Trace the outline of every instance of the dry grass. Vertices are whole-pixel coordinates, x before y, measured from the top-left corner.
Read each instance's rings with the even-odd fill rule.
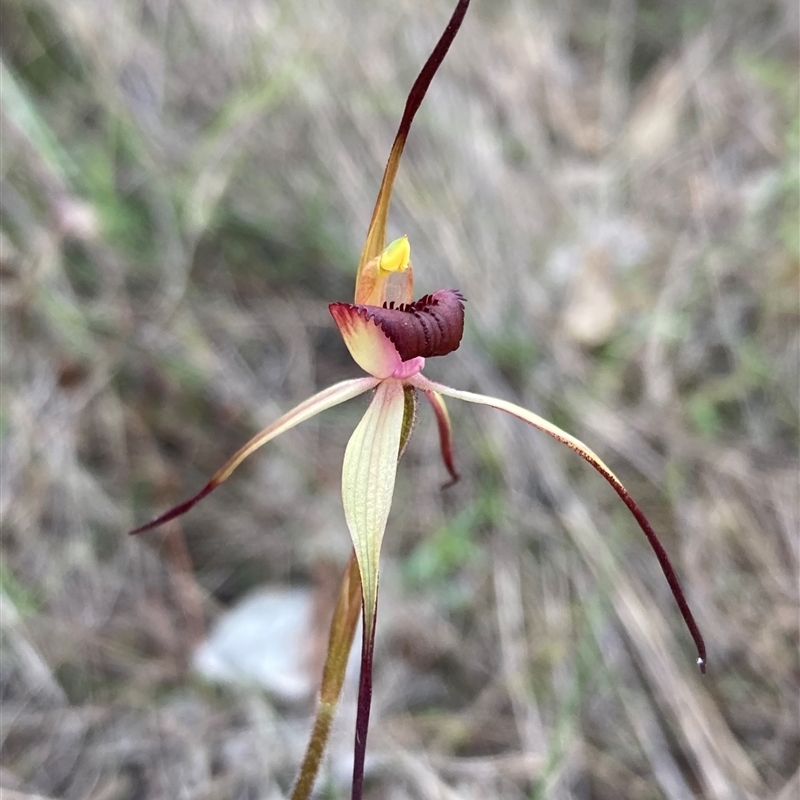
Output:
[[[798,317],[798,11],[791,1],[688,3],[575,0],[561,3],[477,1],[422,110],[399,179],[391,231],[410,234],[420,292],[453,285],[469,297],[467,338],[457,356],[429,367],[430,376],[512,398],[553,418],[593,445],[627,483],[662,535],[709,641],[709,676],[699,678],[686,633],[647,545],[605,484],[569,452],[492,414],[452,405],[463,482],[443,494],[431,419],[423,416],[403,462],[386,547],[370,798],[792,799],[800,792],[798,702]],[[306,709],[283,708],[260,695],[210,689],[186,672],[205,621],[258,584],[311,582],[327,598],[330,563],[343,565],[348,549],[337,482],[344,445],[363,406],[344,407],[280,439],[170,533],[129,541],[123,531],[198,486],[250,433],[314,389],[356,373],[327,316],[326,301],[349,298],[355,261],[405,92],[448,14],[448,3],[341,3],[181,0],[5,0],[0,8],[2,55],[2,667],[2,773],[3,796],[104,800],[172,798],[280,798],[288,787],[306,735]],[[324,797],[343,797],[350,726],[345,708]]]

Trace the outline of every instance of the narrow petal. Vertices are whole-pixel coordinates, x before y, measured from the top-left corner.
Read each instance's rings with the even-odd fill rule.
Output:
[[[452,479],[442,488],[446,488],[460,481],[460,476],[456,469],[454,460],[452,438],[452,427],[448,411],[443,398],[437,391],[422,391],[430,403],[435,414],[438,428],[441,454],[446,468]]]
[[[418,374],[408,382],[423,391],[438,392],[444,395],[469,402],[496,408],[509,414],[548,434],[574,451],[595,468],[608,482],[629,509],[647,538],[657,558],[696,646],[698,653],[697,663],[704,674],[706,667],[706,652],[705,643],[683,593],[682,589],[667,554],[646,517],[618,478],[602,460],[593,451],[580,441],[548,421],[530,411],[507,401],[492,397],[454,389],[434,382]]]
[[[227,480],[237,467],[250,455],[272,439],[323,411],[355,397],[375,387],[379,381],[375,378],[370,377],[350,380],[338,383],[307,399],[256,435],[219,469],[203,488],[192,497],[174,507],[150,522],[130,531],[131,534],[137,534],[157,527],[185,513],[217,487]]]
[[[360,258],[356,284],[355,303],[360,304],[366,303],[368,294],[361,285],[362,274],[370,261],[380,255],[384,249],[389,206],[394,182],[406,140],[416,113],[420,106],[433,78],[451,45],[462,23],[469,4],[469,0],[459,0],[457,5],[444,31],[418,76],[409,93],[404,111],[385,169],[363,250]]]
[[[344,303],[333,303],[328,307],[354,360],[363,370],[379,379],[409,377],[422,369],[424,365],[424,358],[418,357],[404,361],[394,343],[380,325],[375,313],[379,308],[356,306]]]
[[[404,388],[400,381],[388,380],[379,385],[369,408],[354,432],[347,446],[343,462],[342,492],[345,515],[360,568],[364,602],[365,637],[369,638],[376,608],[380,549],[392,500],[405,406]]]

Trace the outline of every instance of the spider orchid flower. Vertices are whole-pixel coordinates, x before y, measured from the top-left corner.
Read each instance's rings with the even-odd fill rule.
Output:
[[[704,642],[664,548],[642,511],[609,467],[585,444],[536,414],[506,400],[451,388],[423,376],[426,359],[449,354],[459,347],[464,327],[464,297],[456,290],[438,290],[413,301],[413,270],[406,236],[385,245],[387,220],[392,188],[411,123],[431,81],[463,21],[470,0],[459,0],[451,19],[409,93],[405,110],[389,157],[357,271],[354,303],[332,302],[329,310],[355,362],[368,375],[337,383],[301,403],[248,441],[194,496],[131,532],[141,534],[183,514],[228,479],[245,458],[279,435],[325,410],[373,390],[370,405],[351,437],[344,453],[342,484],[343,508],[355,551],[344,577],[332,625],[317,715],[309,747],[291,798],[297,800],[310,796],[341,689],[346,663],[360,611],[364,623],[352,797],[361,798],[365,749],[372,688],[372,660],[377,608],[380,551],[394,492],[397,463],[411,433],[419,393],[430,403],[437,421],[442,457],[452,483],[458,480],[453,457],[451,426],[444,396],[496,408],[545,433],[569,447],[602,475],[633,515],[653,549],[696,646],[700,670],[705,673],[706,655]]]

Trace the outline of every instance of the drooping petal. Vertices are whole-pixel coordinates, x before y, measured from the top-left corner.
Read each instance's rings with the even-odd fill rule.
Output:
[[[517,405],[501,399],[459,390],[439,384],[417,375],[408,382],[423,391],[437,392],[449,397],[496,408],[512,415],[549,435],[569,447],[595,468],[607,481],[629,509],[647,538],[658,560],[698,651],[697,663],[702,673],[706,672],[706,650],[704,641],[667,554],[646,517],[619,479],[603,461],[588,447],[579,440],[543,418]]]
[[[323,411],[353,398],[375,387],[379,381],[375,378],[369,377],[344,381],[327,388],[301,403],[264,429],[249,441],[223,465],[197,494],[174,507],[150,522],[136,528],[129,533],[136,534],[153,529],[185,513],[217,487],[227,480],[237,467],[250,455],[272,439]]]
[[[347,446],[343,462],[342,493],[345,516],[359,564],[364,601],[365,637],[370,636],[376,607],[380,550],[393,495],[405,405],[403,384],[396,380],[386,380],[379,385],[369,408],[354,432]]]
[[[361,254],[356,281],[355,304],[364,304],[368,302],[368,295],[362,285],[362,274],[370,261],[380,255],[385,245],[388,213],[393,186],[406,140],[415,116],[434,76],[451,45],[462,23],[469,4],[469,0],[460,0],[457,5],[444,31],[418,76],[408,96],[405,108],[385,169],[363,250]]]
[[[443,398],[437,391],[422,391],[428,400],[435,414],[439,435],[441,455],[446,468],[452,479],[442,488],[446,488],[460,481],[460,476],[456,469],[454,460],[452,438],[452,427],[448,411]]]
[[[396,346],[380,325],[375,313],[382,309],[341,303],[333,303],[328,307],[353,358],[362,369],[379,379],[394,378],[406,378],[420,371],[424,365],[424,358],[414,358],[404,361]]]

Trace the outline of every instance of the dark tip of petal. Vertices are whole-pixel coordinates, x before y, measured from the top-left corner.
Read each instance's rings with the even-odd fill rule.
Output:
[[[397,135],[398,139],[405,138],[410,130],[413,119],[425,96],[434,76],[445,57],[464,19],[470,0],[459,0],[457,5],[443,33],[422,69],[409,93]]]
[[[218,481],[212,479],[194,496],[170,509],[163,514],[153,520],[130,531],[128,535],[134,535],[154,529],[184,514],[205,497],[219,485]]]
[[[395,306],[393,302],[383,307],[371,306],[354,306],[359,314],[364,314],[366,319],[373,319],[395,346],[403,361],[418,357],[428,358],[445,355],[457,349],[463,336],[464,320],[464,297],[457,290],[439,290],[412,303]]]
[[[447,490],[451,488],[460,482],[461,478],[460,473],[453,471],[449,474],[451,474],[451,478],[447,481],[441,484],[440,489],[443,491]]]
[[[698,654],[697,664],[702,674],[706,673],[707,656],[705,642],[689,606],[679,581],[667,553],[646,517],[632,497],[618,479],[605,468],[597,465],[593,460],[588,461],[605,477],[631,512],[647,538],[657,558],[687,627],[695,643]]]

